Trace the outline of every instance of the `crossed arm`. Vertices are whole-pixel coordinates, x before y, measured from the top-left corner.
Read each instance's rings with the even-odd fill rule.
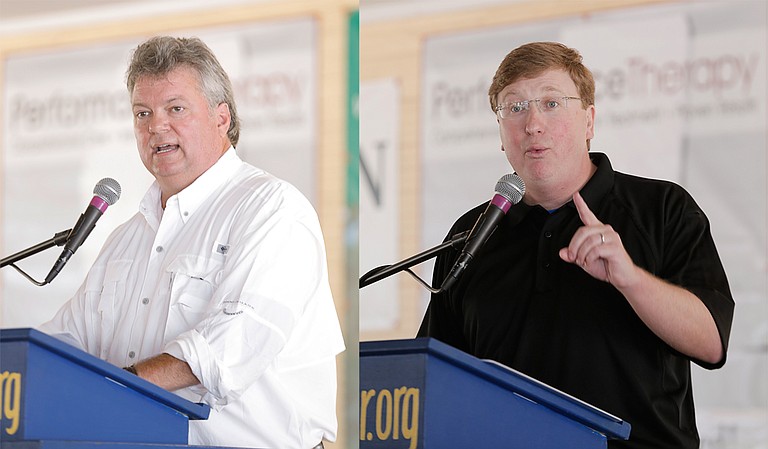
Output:
[[[168,354],[163,353],[137,363],[134,367],[138,376],[167,390],[172,391],[199,384],[200,382],[195,376],[187,363]]]

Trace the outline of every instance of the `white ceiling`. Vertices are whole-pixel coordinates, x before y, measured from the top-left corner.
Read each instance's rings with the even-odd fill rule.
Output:
[[[121,4],[135,3],[148,0],[0,0],[0,21],[4,22],[9,21],[28,20],[36,17],[75,13],[87,9],[110,7]]]
[[[187,11],[204,8],[208,9],[227,5],[247,3],[261,3],[269,0],[217,0],[215,4],[208,0],[0,0],[0,35],[12,34],[16,32],[27,32],[52,26],[71,25],[81,25],[91,23],[97,23],[122,18]]]
[[[0,31],[8,32],[17,29],[27,29],[52,23],[69,23],[118,17],[146,10],[150,13],[154,11],[174,11],[213,7],[210,0],[0,0]],[[367,22],[386,20],[465,9],[477,8],[484,5],[526,1],[524,0],[359,0],[362,21]],[[217,0],[216,6],[241,3],[259,3],[272,0]]]

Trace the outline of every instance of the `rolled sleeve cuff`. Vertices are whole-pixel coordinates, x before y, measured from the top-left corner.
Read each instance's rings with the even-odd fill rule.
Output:
[[[217,410],[236,398],[235,390],[227,379],[227,375],[216,362],[217,358],[205,339],[196,330],[190,330],[180,335],[176,339],[165,346],[163,352],[186,362],[205,390],[202,401]]]
[[[735,304],[730,294],[725,294],[705,288],[691,287],[687,289],[700,299],[709,311],[717,327],[720,338],[723,351],[723,355],[720,361],[713,364],[694,359],[694,362],[703,368],[711,370],[721,368],[726,362],[728,346],[733,318]]]

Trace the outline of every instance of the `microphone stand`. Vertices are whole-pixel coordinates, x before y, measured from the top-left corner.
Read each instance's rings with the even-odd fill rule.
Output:
[[[470,231],[468,230],[453,236],[448,240],[439,245],[417,254],[393,265],[387,265],[375,268],[360,277],[359,282],[359,289],[402,271],[407,271],[432,293],[440,293],[443,289],[435,289],[430,286],[413,273],[409,268],[437,256],[438,253],[450,247],[456,249],[460,249],[459,245],[463,244],[468,238]]]
[[[48,282],[39,282],[30,277],[30,276],[14,264],[16,262],[55,246],[63,246],[67,241],[72,229],[69,229],[55,234],[53,238],[45,241],[0,260],[0,268],[10,265],[18,271],[35,285],[42,286]]]

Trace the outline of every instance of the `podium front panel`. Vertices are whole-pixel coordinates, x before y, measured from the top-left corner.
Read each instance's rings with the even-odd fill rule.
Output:
[[[186,401],[135,376],[42,333],[29,329],[3,330],[0,354],[0,415],[0,439],[4,442],[45,440],[118,442],[186,445],[188,438],[188,420],[206,418],[209,408]]]
[[[360,372],[360,449],[434,449],[450,447],[500,447],[512,449],[583,449],[607,447],[607,434],[626,439],[630,426],[609,416],[583,418],[595,412],[585,404],[573,403],[573,398],[561,397],[553,390],[526,379],[517,385],[509,380],[518,376],[470,356],[435,340],[422,339],[402,341],[361,343]],[[607,420],[606,429],[599,420]],[[546,395],[555,395],[553,400]]]

